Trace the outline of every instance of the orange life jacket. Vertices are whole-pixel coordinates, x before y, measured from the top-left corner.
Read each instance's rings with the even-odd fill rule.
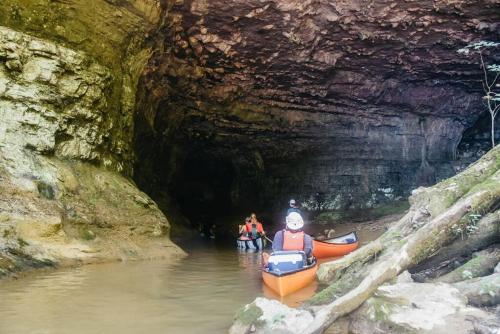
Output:
[[[254,228],[257,232],[262,233],[263,231],[263,227],[261,223],[259,222],[255,223],[249,222],[251,223],[246,223],[246,231],[251,233]],[[254,225],[256,226],[253,226]]]
[[[294,250],[300,250],[298,251],[304,250],[304,235],[305,235],[303,231],[293,233],[293,232],[286,230],[284,231],[283,242],[283,250],[287,251]]]
[[[250,237],[251,236],[253,238],[257,238],[259,235],[263,233],[263,229],[262,224],[258,222],[256,223],[255,223],[249,222],[251,223],[246,223],[246,230]]]
[[[250,223],[246,223],[245,225],[247,233],[248,232],[252,232],[252,223],[248,222]],[[256,225],[255,228],[256,230]]]

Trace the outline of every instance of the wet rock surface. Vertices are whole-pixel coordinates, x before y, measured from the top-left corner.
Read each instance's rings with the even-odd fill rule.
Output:
[[[317,195],[325,208],[370,207],[405,196],[417,185],[429,185],[454,173],[451,163],[464,130],[473,124],[482,111],[478,68],[472,59],[458,57],[456,49],[473,40],[498,38],[498,3],[490,1],[376,2],[344,1],[339,2],[278,0],[272,1],[203,1],[194,0],[165,4],[166,24],[142,82],[140,119],[136,144],[139,157],[157,159],[157,167],[137,166],[138,173],[146,175],[144,185],[153,179],[164,188],[172,189],[181,203],[189,198],[214,203],[216,198],[230,206],[242,205],[246,202],[263,206],[295,196],[310,207],[317,205]],[[182,171],[194,163],[208,166],[206,176]],[[224,170],[223,174],[233,181],[222,183],[218,174],[212,170]],[[178,184],[193,185],[185,194]],[[158,144],[154,148],[145,144],[153,138]]]

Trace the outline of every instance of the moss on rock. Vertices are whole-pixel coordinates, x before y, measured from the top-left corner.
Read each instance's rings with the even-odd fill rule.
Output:
[[[151,52],[146,43],[146,35],[159,21],[159,3],[155,0],[130,0],[113,3],[105,0],[92,1],[92,6],[85,0],[72,0],[63,2],[47,0],[7,0],[0,3],[0,21],[4,26],[63,45],[78,52],[82,51],[90,58],[104,67],[109,73],[110,84],[103,93],[106,97],[106,103],[102,114],[104,127],[109,131],[101,146],[102,158],[98,161],[115,170],[131,173],[133,155],[131,147],[133,136],[133,116],[135,109],[135,95],[137,82]]]
[[[258,321],[259,317],[263,315],[263,313],[261,309],[254,303],[246,305],[238,310],[235,316],[234,320],[239,322],[245,325],[249,325],[254,324]]]

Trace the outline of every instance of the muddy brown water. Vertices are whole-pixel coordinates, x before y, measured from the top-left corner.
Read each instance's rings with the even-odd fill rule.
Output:
[[[184,333],[225,333],[232,323],[232,319],[237,309],[259,296],[278,299],[290,306],[297,306],[316,292],[317,285],[313,284],[283,299],[275,295],[262,284],[260,272],[261,258],[259,253],[240,252],[226,245],[217,245],[211,241],[190,246],[188,258],[176,263],[168,263],[164,261],[148,261],[101,264],[36,273],[17,280],[0,281],[0,334],[131,334],[142,333],[155,334]],[[357,229],[363,244],[383,233],[383,229],[357,225],[342,225],[337,231],[339,234]]]

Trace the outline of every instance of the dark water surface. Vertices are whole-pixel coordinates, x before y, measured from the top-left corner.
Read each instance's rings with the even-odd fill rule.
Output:
[[[237,309],[259,296],[278,299],[290,306],[296,306],[313,295],[317,287],[315,283],[285,298],[281,299],[263,286],[260,273],[261,253],[238,252],[229,241],[220,246],[208,241],[184,243],[190,256],[174,264],[159,260],[91,265],[48,272],[38,272],[17,280],[0,281],[0,334],[116,334],[225,333],[232,323],[232,319]],[[382,231],[362,230],[358,227],[346,225],[337,231],[343,233],[357,229],[364,243],[380,235]]]

